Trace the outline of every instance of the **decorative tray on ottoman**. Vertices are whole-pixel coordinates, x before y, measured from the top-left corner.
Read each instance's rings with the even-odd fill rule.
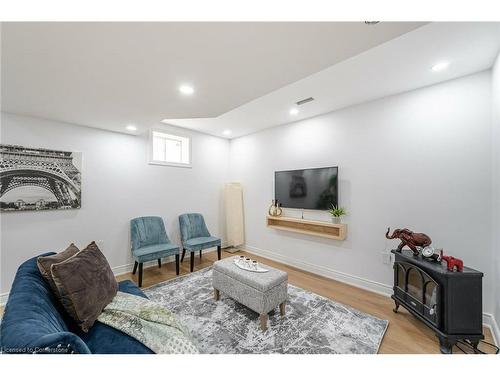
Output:
[[[263,273],[268,272],[268,270],[264,268],[263,268],[257,263],[253,264],[249,264],[245,259],[238,258],[233,260],[236,266],[244,270],[252,272]]]

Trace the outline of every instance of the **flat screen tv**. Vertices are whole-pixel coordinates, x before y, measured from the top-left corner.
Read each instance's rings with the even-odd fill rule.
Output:
[[[302,209],[325,210],[331,208],[332,204],[338,206],[338,167],[327,167],[325,168],[318,168],[275,172],[275,197],[282,207]]]

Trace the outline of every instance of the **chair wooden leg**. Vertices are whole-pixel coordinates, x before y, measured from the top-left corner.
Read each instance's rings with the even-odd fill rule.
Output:
[[[191,251],[190,254],[190,272],[193,272],[194,266],[194,251]]]
[[[221,245],[219,245],[218,247],[217,245],[217,250],[218,260],[221,260]]]
[[[161,258],[158,259],[158,265],[160,269],[161,267]]]
[[[186,250],[183,248],[182,252],[182,256],[180,262],[184,262],[183,261],[185,254]]]
[[[133,269],[133,272],[132,272],[134,276],[136,274],[138,263],[139,262],[135,261]]]
[[[180,255],[178,254],[175,255],[176,271],[176,275],[179,275],[180,264],[179,259]]]
[[[138,284],[139,282],[139,287],[142,287],[143,270],[143,263],[139,263],[139,277]]]
[[[200,250],[199,252],[200,260],[202,257],[202,250]]]

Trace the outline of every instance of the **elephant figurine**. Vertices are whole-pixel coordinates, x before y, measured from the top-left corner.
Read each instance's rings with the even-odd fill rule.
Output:
[[[408,246],[413,252],[414,257],[415,256],[419,255],[419,251],[417,247],[423,248],[430,245],[432,241],[430,237],[423,233],[415,233],[410,230],[406,228],[402,229],[395,229],[392,235],[389,235],[390,231],[390,226],[385,235],[387,239],[393,239],[397,238],[401,240],[401,242],[396,250],[400,252],[404,246]]]

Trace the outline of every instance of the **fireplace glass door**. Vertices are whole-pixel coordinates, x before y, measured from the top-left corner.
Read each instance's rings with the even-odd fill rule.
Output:
[[[404,304],[415,312],[424,317],[432,324],[437,327],[439,324],[439,286],[437,282],[425,272],[417,266],[403,262],[397,262],[394,264],[395,272],[395,285],[394,290],[397,297],[404,302]]]

